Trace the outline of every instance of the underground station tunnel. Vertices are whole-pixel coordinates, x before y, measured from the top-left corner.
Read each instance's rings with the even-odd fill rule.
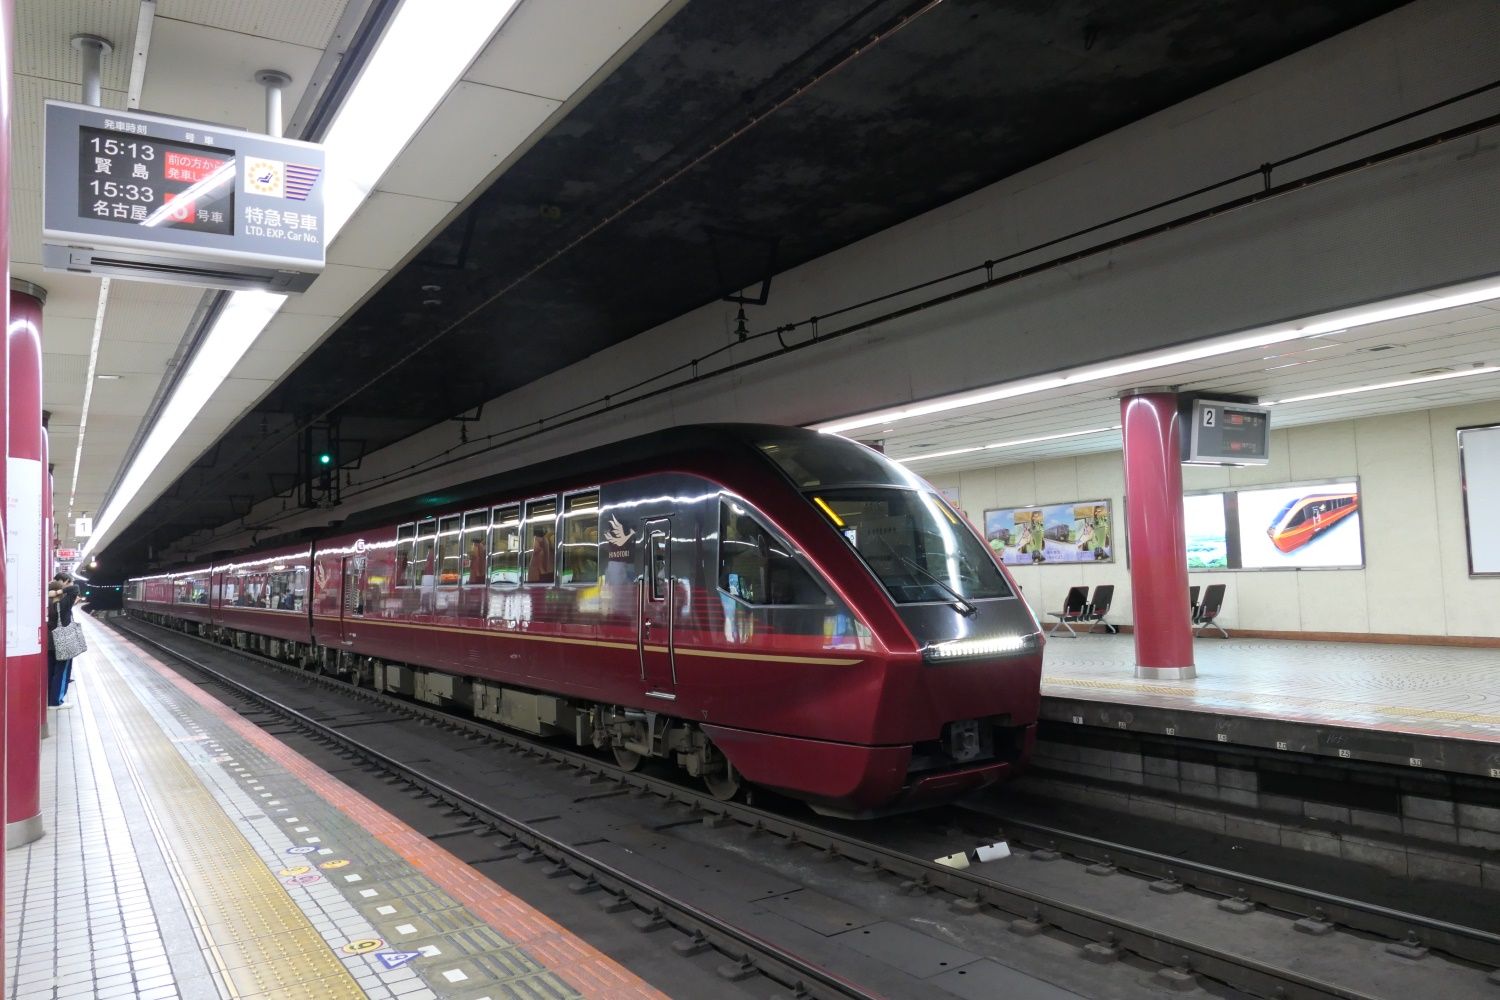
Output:
[[[1159,0],[1152,2],[566,0],[0,0],[9,323],[3,360],[3,817],[3,999],[1012,998],[1500,998],[1500,7],[1491,0]]]

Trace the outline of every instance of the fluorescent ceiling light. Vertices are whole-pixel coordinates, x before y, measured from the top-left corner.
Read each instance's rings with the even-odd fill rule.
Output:
[[[97,374],[94,379],[101,380],[119,380],[123,377],[118,374]]]
[[[519,0],[409,0],[399,9],[324,138],[328,179],[325,191],[325,231],[332,240],[511,12]]]
[[[391,20],[323,139],[326,152],[324,230],[330,244],[388,169],[517,5],[517,0],[406,0]],[[261,292],[235,292],[192,358],[183,377],[99,519],[81,554],[84,558],[97,547],[185,429],[273,317],[287,296]]]
[[[89,355],[88,366],[80,415],[79,428],[75,451],[75,460],[67,507],[67,517],[70,521],[73,515],[91,404],[91,400],[111,282],[111,278],[102,278],[100,285]],[[106,378],[119,376],[99,376]]]
[[[273,317],[288,296],[262,291],[239,291],[232,294],[162,410],[106,509],[102,511],[92,534],[82,550],[79,561],[88,558],[173,445]]]
[[[850,431],[1033,394],[1181,365],[1249,349],[1257,349],[1298,339],[1315,338],[1358,327],[1500,298],[1500,281],[1490,279],[1451,287],[1440,292],[1399,297],[1378,305],[1325,313],[1294,323],[1204,340],[1188,347],[1143,353],[1120,361],[1083,366],[1053,375],[1020,380],[985,389],[817,425],[820,432],[841,434]]]
[[[1107,432],[1121,429],[1121,425],[1110,426],[996,443],[980,446],[974,446],[901,458],[895,460],[907,464],[917,461],[947,457],[988,450],[1012,448],[1032,444]]]
[[[1262,405],[1274,405],[1300,402],[1408,386],[1500,372],[1500,366],[1485,366],[1477,368],[1350,388],[1298,396],[1277,400],[1265,401]]]

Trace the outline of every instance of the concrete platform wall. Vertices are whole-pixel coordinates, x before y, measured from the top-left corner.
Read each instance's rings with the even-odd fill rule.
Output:
[[[1185,490],[1250,487],[1358,476],[1366,568],[1359,570],[1277,570],[1200,572],[1189,575],[1192,585],[1228,584],[1222,620],[1229,629],[1410,635],[1500,637],[1500,578],[1469,577],[1456,428],[1500,421],[1500,401],[1273,431],[1271,464],[1255,469],[1185,469]],[[1121,454],[1117,451],[933,477],[935,486],[958,488],[961,506],[977,524],[985,509],[1108,497],[1116,504],[1117,560],[1101,565],[1018,567],[1014,573],[1032,604],[1042,611],[1059,608],[1070,585],[1116,585],[1114,621],[1131,622],[1130,579],[1124,556],[1124,480]]]

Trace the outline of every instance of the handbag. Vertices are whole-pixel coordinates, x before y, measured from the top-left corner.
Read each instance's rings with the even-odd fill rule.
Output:
[[[71,660],[88,650],[81,623],[74,621],[67,625],[63,625],[53,629],[51,634],[55,660]]]

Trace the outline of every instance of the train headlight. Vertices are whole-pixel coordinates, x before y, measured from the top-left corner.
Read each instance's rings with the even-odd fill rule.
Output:
[[[982,638],[951,640],[934,644],[925,650],[925,656],[932,660],[951,660],[955,659],[998,655],[1019,651],[1030,647],[1033,643],[1032,637],[1027,635],[1008,635]]]

